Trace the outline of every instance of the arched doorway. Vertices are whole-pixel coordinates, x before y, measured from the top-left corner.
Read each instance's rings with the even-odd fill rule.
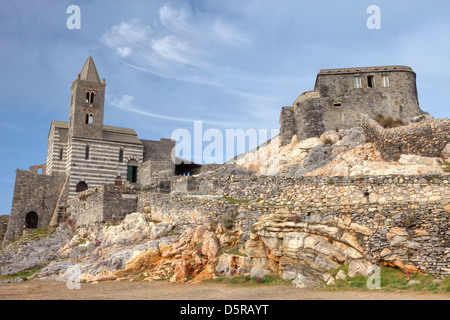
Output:
[[[25,220],[25,227],[28,229],[37,229],[39,224],[39,217],[37,213],[33,211],[28,213],[27,214]]]
[[[82,192],[86,190],[88,190],[88,185],[84,182],[82,181],[78,183],[76,187],[76,192],[78,193]]]
[[[128,162],[127,177],[127,181],[131,182],[132,183],[137,183],[137,174],[138,164],[136,160],[133,159]]]

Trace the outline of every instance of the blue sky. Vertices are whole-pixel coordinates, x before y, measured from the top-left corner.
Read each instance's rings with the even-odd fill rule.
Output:
[[[141,139],[169,138],[174,130],[180,128],[193,129],[193,120],[203,120],[204,129],[249,128],[279,129],[278,119],[281,107],[291,105],[302,92],[313,89],[316,75],[320,69],[385,65],[408,65],[416,71],[420,106],[437,118],[449,117],[450,85],[449,1],[445,0],[416,1],[346,0],[339,1],[267,0],[220,0],[125,1],[1,0],[0,5],[0,65],[2,73],[0,80],[0,134],[2,141],[0,184],[0,214],[10,214],[16,168],[24,169],[46,161],[47,136],[51,120],[68,121],[70,88],[88,56],[92,54],[101,78],[106,78],[107,101],[105,107],[105,124],[136,129]],[[72,4],[81,8],[81,30],[69,30],[65,24],[69,16],[65,11]],[[381,10],[381,30],[369,30],[365,24],[370,15],[366,11],[370,5],[378,5]]]

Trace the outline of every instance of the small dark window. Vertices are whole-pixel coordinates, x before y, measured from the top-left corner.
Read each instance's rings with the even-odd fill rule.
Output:
[[[27,229],[36,229],[38,228],[38,224],[39,218],[37,213],[35,212],[29,212],[26,216],[25,221],[25,225]]]
[[[91,92],[90,97],[90,103],[94,103],[94,96],[95,98],[94,92]]]
[[[369,88],[373,88],[375,85],[374,80],[374,76],[368,76],[368,86]]]
[[[90,99],[90,94],[88,91],[86,94],[86,103],[88,103]]]
[[[336,103],[332,105],[335,107],[342,107],[342,103]]]
[[[88,146],[90,145],[86,146],[85,153],[85,160],[89,160],[90,154],[90,146]]]
[[[123,163],[124,154],[124,150],[122,147],[119,151],[119,163]]]
[[[59,160],[62,161],[63,159],[63,147],[61,147],[60,150],[59,156]]]

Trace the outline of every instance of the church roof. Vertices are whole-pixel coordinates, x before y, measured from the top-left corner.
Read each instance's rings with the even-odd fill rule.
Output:
[[[92,82],[101,83],[100,78],[99,76],[94,62],[92,56],[89,56],[80,74],[80,79],[86,81]]]
[[[103,125],[103,141],[117,142],[128,143],[142,145],[141,141],[138,137],[136,131],[132,129],[117,127]],[[58,121],[52,121],[51,126],[63,129],[68,129],[69,127],[68,122]],[[51,132],[51,127],[50,129]]]

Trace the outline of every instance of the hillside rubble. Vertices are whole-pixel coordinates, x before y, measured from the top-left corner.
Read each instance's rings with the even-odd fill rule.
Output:
[[[402,155],[398,162],[390,162],[382,160],[381,153],[376,148],[374,143],[367,143],[361,127],[342,131],[329,131],[322,134],[320,138],[312,138],[301,141],[294,135],[290,144],[279,147],[279,153],[273,151],[278,143],[279,135],[260,148],[238,158],[235,162],[235,166],[253,171],[260,175],[291,176],[351,176],[374,175],[391,175],[400,174],[404,175],[443,174],[443,161],[446,157],[448,147],[442,151],[443,158],[433,158],[410,155]]]

